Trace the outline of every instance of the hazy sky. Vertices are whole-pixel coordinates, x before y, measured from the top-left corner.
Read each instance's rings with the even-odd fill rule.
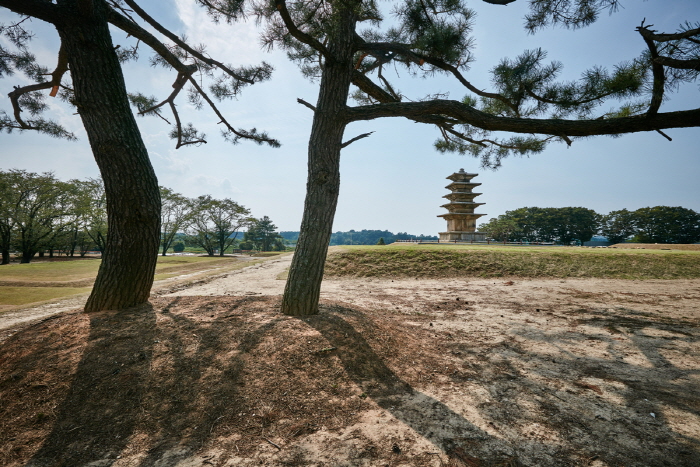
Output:
[[[527,158],[506,159],[498,171],[480,169],[478,161],[470,157],[437,153],[432,146],[439,133],[434,127],[395,118],[349,125],[345,139],[373,130],[374,134],[347,147],[342,153],[340,197],[333,230],[383,229],[433,235],[445,229],[445,221],[436,215],[442,214],[448,175],[460,169],[478,173],[479,186],[482,221],[524,206],[554,207],[583,206],[604,213],[623,208],[632,209],[658,205],[683,206],[700,212],[700,129],[667,130],[672,142],[653,132],[613,138],[599,137],[576,141],[572,147],[552,143],[544,153]],[[184,123],[190,121],[207,134],[208,144],[176,150],[174,142],[167,137],[170,128],[157,118],[137,118],[160,183],[192,198],[202,194],[231,198],[251,209],[255,217],[269,216],[281,230],[299,230],[306,184],[306,150],[312,116],[310,110],[296,103],[298,97],[314,104],[318,90],[278,51],[262,51],[254,23],[215,26],[191,0],[141,1],[143,7],[178,34],[185,34],[192,43],[205,43],[210,54],[221,61],[241,65],[268,61],[276,67],[272,80],[246,89],[238,100],[221,104],[221,109],[235,126],[264,130],[283,143],[277,150],[247,142],[234,146],[220,138],[216,117],[210,110],[193,111],[182,96],[178,103]],[[549,52],[548,59],[564,62],[564,79],[577,79],[584,70],[595,65],[609,66],[638,56],[645,46],[635,28],[644,18],[661,32],[673,32],[682,21],[700,21],[700,3],[696,0],[622,0],[623,8],[611,16],[604,12],[597,24],[579,31],[552,29],[528,36],[522,26],[527,3],[521,0],[505,7],[472,0],[468,4],[478,12],[474,28],[476,60],[467,76],[479,89],[491,89],[489,70],[503,57],[514,57],[526,49],[541,47]],[[52,171],[61,179],[99,176],[80,119],[68,108],[55,101],[49,114],[80,136],[78,142],[63,141],[31,133],[0,134],[0,170],[18,168],[37,172]],[[166,98],[176,75],[148,65],[149,50],[141,45],[141,60],[124,65],[128,90]],[[415,99],[429,93],[447,92],[457,100],[466,94],[460,84],[443,76],[426,80],[410,78],[404,69],[395,69],[400,79],[399,90]],[[35,19],[30,26],[37,33],[32,50],[47,67],[54,68],[58,42],[54,29]],[[697,83],[683,88],[662,105],[661,111],[681,110],[700,106]],[[13,86],[28,84],[24,77],[17,75],[0,79],[1,96],[6,96]],[[123,32],[113,31],[114,44],[129,44]],[[0,22],[8,22],[16,17],[0,9]],[[9,99],[3,98],[0,108],[10,111]],[[613,101],[603,105],[603,109],[613,108]]]

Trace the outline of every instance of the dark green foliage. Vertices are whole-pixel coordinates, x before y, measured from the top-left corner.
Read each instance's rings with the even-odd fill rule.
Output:
[[[491,219],[487,224],[480,226],[480,230],[488,233],[498,240],[522,240],[532,242],[555,242],[567,245],[573,243],[582,244],[592,238],[599,228],[599,215],[592,210],[580,207],[550,208],[527,207],[507,212],[496,219]]]
[[[172,247],[173,251],[177,253],[182,252],[185,250],[185,244],[181,241],[174,243]]]
[[[279,251],[284,250],[283,236],[276,232],[277,227],[272,222],[267,215],[265,217],[253,221],[244,236],[243,242],[247,244],[252,244],[255,249],[262,251],[269,251],[274,250]],[[244,249],[252,249],[250,248],[241,248]]]
[[[491,238],[498,241],[514,241],[519,240],[522,236],[522,232],[521,228],[516,220],[505,215],[502,215],[497,218],[492,218],[486,223],[479,226],[479,231],[487,234]]]
[[[612,211],[607,215],[602,217],[601,222],[601,228],[600,232],[602,236],[606,237],[608,241],[614,244],[623,242],[632,236],[637,232],[634,212],[631,212],[626,209],[616,211]]]
[[[203,195],[192,201],[192,208],[189,226],[190,234],[188,238],[189,243],[203,248],[209,256],[213,256],[218,249],[219,256],[224,256],[225,252],[234,244],[240,229],[250,225],[255,220],[250,217],[250,211],[229,198],[221,200],[215,199],[208,195]]]
[[[634,213],[634,218],[636,230],[636,240],[643,243],[674,243],[681,244],[694,243],[700,241],[700,214],[692,210],[681,207],[655,206],[638,209]]]
[[[383,237],[380,237],[376,244],[377,245],[385,245],[385,242]]]

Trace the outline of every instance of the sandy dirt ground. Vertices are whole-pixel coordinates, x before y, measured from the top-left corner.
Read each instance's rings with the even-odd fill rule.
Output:
[[[240,329],[257,336],[255,365],[267,365],[254,371],[251,408],[212,418],[209,441],[190,445],[181,439],[164,447],[139,445],[136,434],[118,458],[113,452],[89,465],[184,467],[256,465],[287,466],[620,466],[700,466],[700,280],[611,280],[597,279],[537,280],[464,278],[438,280],[351,278],[325,280],[321,291],[322,311],[319,316],[301,320],[280,316],[276,309],[285,281],[277,278],[289,267],[291,255],[268,261],[191,286],[165,286],[154,292],[156,329],[183,329],[183,323],[203,323],[223,334],[233,318]],[[303,346],[305,358],[323,358],[328,371],[314,370],[314,362],[291,363],[283,347]],[[172,367],[173,350],[164,348],[165,338],[154,336],[150,370],[154,372],[160,357]],[[193,327],[188,331],[195,352],[203,352],[202,330]],[[255,436],[242,429],[256,417],[262,417]],[[303,382],[297,381],[296,364],[310,374]],[[347,388],[326,375],[347,378]],[[303,387],[302,399],[288,399]],[[18,331],[16,326],[5,330],[5,338]],[[211,385],[196,386],[203,395]]]

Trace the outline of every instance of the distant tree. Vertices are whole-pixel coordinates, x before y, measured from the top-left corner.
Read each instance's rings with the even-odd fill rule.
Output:
[[[61,249],[69,256],[73,257],[77,249],[81,257],[96,246],[86,231],[93,208],[94,204],[99,203],[99,198],[95,199],[96,192],[95,185],[100,184],[101,186],[101,181],[93,179],[81,180],[74,179],[69,181],[67,185],[71,204],[70,214],[72,219],[68,228],[61,237],[59,244]]]
[[[70,225],[70,192],[68,184],[59,181],[50,173],[39,174],[27,172],[22,170],[10,170],[8,179],[11,196],[10,201],[11,205],[9,213],[16,232],[15,244],[22,255],[21,263],[29,263],[36,253],[43,250],[56,236]]]
[[[205,250],[209,256],[213,256],[218,248],[219,256],[224,256],[225,251],[233,245],[241,228],[251,225],[255,219],[250,217],[249,210],[230,199],[217,200],[208,195],[202,195],[193,201],[192,223],[190,225],[190,232],[189,241]]]
[[[174,252],[179,253],[183,252],[185,249],[185,245],[182,241],[178,241],[174,243],[173,242],[172,248]]]
[[[595,233],[599,230],[600,216],[592,210],[580,207],[548,208],[527,207],[509,211],[486,224],[480,226],[480,230],[488,233],[496,239],[501,240],[509,239],[514,240],[520,239],[532,242],[557,242],[567,245],[575,241],[582,243],[590,240]]]
[[[104,254],[106,246],[109,226],[108,222],[107,203],[105,190],[101,179],[89,179],[83,183],[83,189],[87,195],[91,200],[86,214],[85,215],[83,231],[87,234],[99,252]]]
[[[166,256],[166,253],[173,243],[178,233],[184,232],[192,221],[193,205],[190,199],[168,188],[160,186],[161,204],[161,239],[160,241],[162,256]]]
[[[642,208],[634,211],[635,222],[637,229],[636,239],[643,243],[661,243],[684,244],[694,243],[700,241],[700,214],[692,210],[680,207],[657,206]]]
[[[635,235],[637,231],[634,213],[625,209],[613,211],[601,218],[601,228],[600,233],[612,243],[620,243]]]
[[[552,219],[552,223],[556,226],[554,230],[557,240],[564,245],[568,245],[575,241],[582,245],[585,242],[590,241],[594,234],[598,232],[600,223],[600,216],[593,210],[581,207],[567,207],[563,208],[551,208],[550,215]]]
[[[376,244],[377,245],[384,245],[386,244],[383,237],[380,237]]]
[[[267,216],[262,217],[264,218],[258,219],[251,223],[247,231],[244,235],[244,242],[248,242],[253,244],[255,248],[261,251],[271,251],[277,242],[282,240],[282,236],[276,232],[277,228]]]
[[[519,239],[522,231],[515,219],[509,218],[505,215],[502,215],[497,218],[492,218],[486,223],[479,226],[478,230],[487,234],[489,237],[499,241],[513,241]]]
[[[0,171],[0,250],[2,259],[0,264],[5,265],[10,263],[10,251],[12,243],[14,222],[12,218],[11,211],[14,195],[12,180],[12,175],[8,172],[4,172]]]

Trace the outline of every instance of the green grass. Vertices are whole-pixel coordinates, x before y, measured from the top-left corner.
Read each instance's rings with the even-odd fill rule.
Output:
[[[0,281],[72,281],[95,277],[101,261],[98,259],[69,260],[50,262],[37,262],[25,264],[14,264],[0,266]]]
[[[62,298],[89,292],[92,287],[6,287],[0,287],[0,305],[9,306],[19,306],[37,302],[40,302]]]
[[[565,247],[438,245],[392,245],[374,247],[360,246],[335,248],[329,256],[326,265],[326,276],[385,277],[421,277],[430,278],[453,277],[601,278],[622,279],[679,279],[700,278],[700,251],[625,250],[574,248]]]
[[[34,262],[27,264],[13,264],[0,266],[0,308],[19,306],[63,298],[88,292],[92,290],[90,286],[96,275],[101,261],[97,259],[76,259],[46,262]],[[198,277],[242,268],[264,260],[250,261],[241,261],[231,257],[159,256],[154,277],[156,281],[186,275],[191,279],[193,273]]]

